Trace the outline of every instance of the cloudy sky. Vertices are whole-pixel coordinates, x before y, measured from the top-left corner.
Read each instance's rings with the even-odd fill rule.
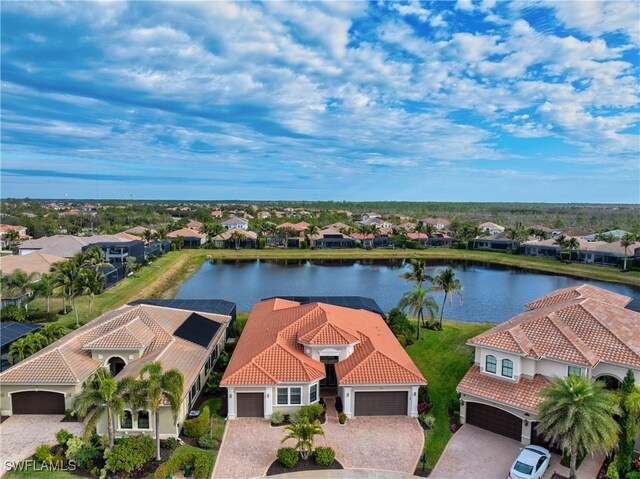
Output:
[[[2,2],[2,197],[66,197],[73,198],[411,200],[593,202],[640,202],[639,72],[640,3],[632,2],[458,0],[426,3],[350,2],[295,3],[41,2]]]

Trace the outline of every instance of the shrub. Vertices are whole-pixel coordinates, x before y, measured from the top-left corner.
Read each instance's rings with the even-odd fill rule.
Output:
[[[131,436],[118,440],[112,449],[105,452],[105,465],[106,469],[112,472],[124,472],[129,473],[141,469],[145,463],[154,458],[156,453],[155,441],[149,436]]]
[[[301,407],[300,412],[302,416],[308,418],[309,422],[313,422],[314,420],[319,418],[324,412],[324,407],[318,403],[313,404],[305,405]]]
[[[332,465],[335,459],[335,454],[334,450],[330,447],[317,447],[315,451],[315,460],[318,465],[325,467]]]
[[[41,461],[45,461],[48,457],[48,456],[52,455],[52,447],[47,444],[41,444],[36,448],[35,452],[35,456],[36,460]]]
[[[297,424],[301,420],[303,416],[301,410],[293,410],[289,415],[289,422],[292,424]]]
[[[428,402],[419,402],[417,408],[419,414],[426,413],[428,413],[432,408],[432,404]]]
[[[57,320],[57,312],[50,312],[39,310],[29,310],[26,314],[25,320],[28,322],[32,322],[43,323],[53,322]]]
[[[73,459],[73,455],[77,453],[84,445],[83,439],[78,437],[71,437],[67,442],[67,449],[65,454],[66,458],[70,460]]]
[[[59,445],[64,446],[65,446],[67,442],[70,438],[75,437],[70,432],[63,428],[58,431],[55,436],[57,441]]]
[[[198,446],[204,449],[213,449],[218,446],[218,441],[211,436],[211,435],[207,433],[199,438],[198,441]]]
[[[398,335],[397,338],[398,341],[403,348],[405,348],[407,345],[407,338],[403,335]]]
[[[458,249],[468,249],[468,242],[464,241],[460,241],[455,244],[455,248]]]
[[[450,398],[449,405],[449,413],[452,414],[459,413],[460,409],[460,404],[459,400],[458,393],[454,391],[451,396]]]
[[[407,240],[405,243],[405,248],[410,249],[420,249],[420,245],[418,241],[411,240]]]
[[[287,468],[293,468],[297,463],[299,459],[298,452],[294,448],[288,447],[284,447],[277,450],[277,459],[280,464]]]
[[[14,305],[8,305],[1,309],[1,317],[2,321],[12,321],[21,322],[25,321],[27,317],[27,313],[25,309],[21,307]]]
[[[418,394],[418,403],[430,403],[431,401],[429,393],[428,386],[424,385],[419,387]]]
[[[185,420],[183,428],[183,434],[187,437],[199,437],[204,435],[209,432],[209,428],[210,412],[208,407],[203,407],[200,414],[197,418],[189,419]]]
[[[170,474],[174,474],[188,464],[194,465],[194,479],[207,479],[209,476],[209,463],[204,452],[189,446],[183,446],[177,450],[165,463],[158,467],[153,476],[156,479],[166,479]]]
[[[67,445],[66,458],[69,460],[73,460],[80,469],[91,470],[94,466],[94,461],[100,458],[101,454],[99,449],[94,445],[86,445],[82,439],[78,437],[74,437],[68,440]]]
[[[632,472],[627,472],[625,476],[625,479],[640,479],[640,471],[630,471]]]
[[[178,446],[178,442],[176,438],[174,437],[170,437],[163,441],[161,445],[163,448],[172,450],[176,448]]]
[[[206,394],[215,394],[221,390],[220,386],[220,382],[224,373],[217,371],[212,371],[207,380],[203,389]]]
[[[616,464],[616,461],[612,462],[612,464],[611,462],[607,468],[606,475],[606,479],[619,479],[619,476]]]
[[[283,423],[284,421],[284,414],[280,411],[273,411],[271,418],[271,423],[275,425],[279,425]]]
[[[338,415],[338,419],[340,424],[345,424],[347,417],[345,413],[344,412],[340,412]]]
[[[422,424],[427,428],[430,429],[434,427],[435,423],[435,418],[432,414],[424,413],[419,415],[419,419]]]

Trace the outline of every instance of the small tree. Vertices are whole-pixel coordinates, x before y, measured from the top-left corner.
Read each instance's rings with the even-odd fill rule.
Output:
[[[294,424],[287,425],[284,429],[289,433],[282,439],[281,444],[290,439],[292,439],[296,441],[295,449],[299,452],[302,459],[306,461],[313,450],[315,436],[320,435],[324,436],[324,432],[320,424],[320,421],[317,419],[310,423],[307,417],[302,417],[300,421]]]
[[[4,234],[4,239],[7,249],[13,251],[15,248],[17,243],[20,238],[20,234],[16,230],[10,229]]]
[[[447,298],[451,304],[453,301],[453,294],[457,295],[461,303],[462,301],[462,294],[463,286],[461,282],[456,278],[455,273],[451,267],[447,267],[446,269],[438,271],[433,281],[435,291],[440,291],[444,292],[444,296],[441,310],[440,311],[440,328],[442,328],[443,313]]]
[[[430,319],[434,318],[438,311],[438,306],[434,299],[430,294],[431,290],[427,288],[423,288],[416,284],[412,290],[404,294],[397,307],[402,310],[408,310],[410,314],[417,318],[418,323],[416,339],[420,339],[421,322],[424,326],[424,315],[425,309]]]
[[[627,263],[628,249],[631,245],[635,243],[635,236],[631,233],[626,233],[622,238],[621,240],[621,244],[624,248],[625,253],[623,269],[626,270],[627,268]]]
[[[633,401],[634,392],[637,394],[635,383],[635,376],[632,370],[628,370],[620,388],[619,395],[620,409],[621,413],[618,422],[620,426],[620,432],[616,456],[617,466],[622,473],[626,473],[630,470],[637,430],[638,422],[639,404]]]
[[[34,291],[37,296],[41,297],[46,298],[47,312],[50,312],[50,300],[54,293],[54,282],[52,276],[49,274],[42,274],[38,282],[34,286]]]

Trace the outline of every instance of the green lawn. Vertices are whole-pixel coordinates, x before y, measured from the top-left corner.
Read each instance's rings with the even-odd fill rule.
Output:
[[[451,322],[445,321],[442,331],[421,330],[422,339],[407,347],[407,352],[427,379],[429,391],[433,407],[431,412],[435,418],[435,428],[426,431],[425,446],[428,467],[434,467],[450,437],[448,407],[457,385],[471,365],[473,348],[465,344],[467,340],[491,328],[493,325],[485,324]]]
[[[73,478],[77,479],[79,477],[69,472],[59,471],[50,471],[46,470],[40,471],[36,470],[36,471],[31,470],[27,471],[14,470],[6,473],[3,477],[6,479],[68,479]]]

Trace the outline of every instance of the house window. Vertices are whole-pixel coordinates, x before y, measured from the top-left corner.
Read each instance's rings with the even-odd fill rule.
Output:
[[[132,420],[132,415],[131,411],[126,410],[123,415],[120,419],[120,428],[123,429],[132,429],[133,425]]]
[[[290,404],[297,405],[301,404],[301,388],[299,387],[293,387],[291,388],[290,389]]]
[[[568,375],[574,375],[580,377],[582,374],[582,368],[574,366],[568,366]]]
[[[502,376],[508,377],[511,378],[513,377],[513,363],[512,361],[508,359],[504,359],[502,362]]]
[[[137,425],[138,429],[150,429],[149,423],[149,412],[147,411],[138,411]]]
[[[190,397],[190,402],[196,399],[197,391],[196,384],[193,384],[191,388],[190,393],[191,399]]]
[[[318,385],[316,384],[310,386],[309,401],[311,403],[316,402],[317,400],[317,389]]]
[[[277,404],[280,405],[284,405],[288,404],[288,388],[277,388]]]
[[[497,370],[497,363],[496,359],[493,355],[489,355],[486,357],[485,370],[486,372],[493,373],[495,374]]]

